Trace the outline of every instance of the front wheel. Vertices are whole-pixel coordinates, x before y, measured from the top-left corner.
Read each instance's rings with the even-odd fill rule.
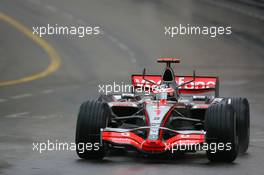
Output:
[[[101,139],[100,130],[101,128],[105,128],[107,125],[109,119],[110,121],[110,111],[108,105],[105,103],[97,101],[87,101],[82,104],[80,108],[77,121],[76,132],[76,140],[75,138],[76,145],[76,149],[77,153],[80,158],[89,159],[102,159],[105,155],[105,149],[104,144],[100,143]]]
[[[210,148],[207,152],[207,156],[210,161],[214,161],[231,162],[235,160],[237,156],[238,152],[238,139],[236,131],[236,121],[235,114],[234,110],[232,106],[226,103],[218,103],[220,104],[215,104],[209,107],[206,112],[205,119],[206,142],[209,146]],[[214,149],[212,150],[212,146],[214,146]]]
[[[241,153],[245,153],[247,150],[249,145],[250,129],[250,114],[249,103],[247,99],[245,98],[237,97],[233,97],[235,98],[230,98],[230,102],[234,109],[236,114],[237,124],[237,130],[239,146],[239,152]]]

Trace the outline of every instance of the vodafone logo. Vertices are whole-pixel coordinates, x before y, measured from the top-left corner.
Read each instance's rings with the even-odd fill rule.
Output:
[[[196,77],[196,78],[195,82],[191,82],[191,83],[184,85],[186,86],[179,87],[179,89],[202,89],[215,88],[217,79],[216,77]],[[155,89],[156,85],[152,84],[151,83],[144,80],[142,76],[138,75],[139,76],[134,76],[132,77],[132,81],[134,86],[139,87],[147,86],[151,88]],[[146,75],[145,78],[157,84],[160,84],[161,82],[161,76],[150,75]],[[191,80],[192,80],[192,77],[191,77],[185,76],[187,77],[175,77],[175,82],[176,80],[177,84],[182,84]]]
[[[200,89],[215,88],[216,82],[214,81],[194,81],[196,82],[192,82],[182,87],[179,88],[188,89]],[[186,82],[187,82],[184,77],[181,77],[177,79],[179,80],[175,82],[179,83],[177,84],[182,84]]]

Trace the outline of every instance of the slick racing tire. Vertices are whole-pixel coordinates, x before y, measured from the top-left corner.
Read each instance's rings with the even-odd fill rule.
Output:
[[[205,124],[206,138],[206,142],[209,146],[210,149],[206,150],[208,159],[213,162],[217,161],[224,162],[231,162],[235,160],[237,156],[238,152],[238,138],[236,132],[236,121],[235,114],[234,110],[232,106],[226,103],[221,103],[210,106],[207,110],[205,116]],[[212,146],[214,146],[213,148],[212,150]]]
[[[87,101],[82,104],[80,108],[77,121],[76,132],[76,136],[75,140],[76,144],[76,151],[79,157],[85,159],[102,159],[105,155],[105,148],[103,144],[104,143],[100,143],[100,129],[106,127],[109,119],[110,119],[110,114],[108,105],[105,103],[100,102],[96,101]]]
[[[239,98],[235,97],[234,98],[230,98],[230,102],[234,109],[236,114],[237,124],[237,129],[239,148],[239,152],[241,153],[245,153],[247,150],[249,145],[250,131],[250,114],[249,103],[247,99],[245,98],[237,97]]]

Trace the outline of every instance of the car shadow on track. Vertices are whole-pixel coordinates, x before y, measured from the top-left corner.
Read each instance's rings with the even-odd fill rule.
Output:
[[[236,166],[236,162],[230,163],[225,163],[219,162],[213,163],[208,160],[206,155],[204,152],[194,153],[177,154],[171,155],[146,155],[135,152],[112,152],[106,156],[103,160],[89,160],[79,159],[78,158],[77,163],[86,164],[101,164],[106,166],[111,165],[111,166],[116,165],[121,165],[119,164],[126,165],[137,164],[154,165],[158,164],[175,165],[195,166],[216,167],[229,167]],[[246,156],[248,155],[244,155],[242,156]]]

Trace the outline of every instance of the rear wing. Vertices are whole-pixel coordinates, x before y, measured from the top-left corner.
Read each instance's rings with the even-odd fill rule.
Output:
[[[194,81],[188,84],[179,87],[179,93],[184,94],[197,94],[201,93],[214,92],[216,97],[220,96],[219,95],[219,79],[218,77],[200,76],[196,76]],[[145,75],[145,79],[149,80],[153,82],[153,84],[144,80],[142,75],[133,75],[131,76],[132,82],[132,84],[135,89],[140,88],[144,88],[144,89],[148,88],[152,88],[156,84],[160,84],[162,79],[162,75]],[[177,83],[179,85],[192,80],[194,76],[175,76],[175,80]]]

